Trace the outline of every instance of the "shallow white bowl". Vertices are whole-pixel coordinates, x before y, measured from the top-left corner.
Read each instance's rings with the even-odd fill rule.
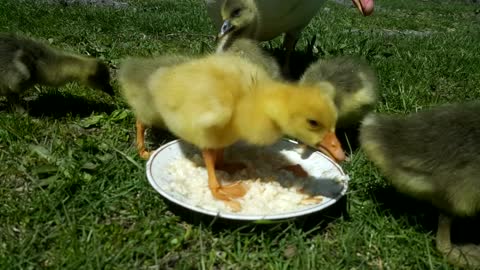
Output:
[[[170,178],[166,168],[175,160],[179,158],[188,156],[192,153],[200,153],[199,149],[181,140],[175,140],[163,145],[152,153],[146,165],[146,171],[148,179],[153,188],[169,201],[182,207],[208,216],[240,221],[253,221],[258,222],[264,221],[287,220],[311,214],[325,209],[339,201],[345,194],[348,188],[348,181],[333,181],[335,177],[347,178],[341,167],[324,154],[309,148],[301,150],[298,144],[291,140],[284,139],[273,145],[263,148],[267,151],[273,151],[279,153],[292,163],[301,165],[307,173],[315,178],[313,186],[322,190],[324,199],[319,203],[296,211],[292,211],[279,214],[265,215],[250,215],[208,210],[195,205],[190,204],[188,200],[183,195],[169,191],[163,187],[169,186]],[[237,144],[228,148],[228,151],[242,151],[242,148],[251,147],[244,144]],[[335,186],[331,185],[335,182]]]

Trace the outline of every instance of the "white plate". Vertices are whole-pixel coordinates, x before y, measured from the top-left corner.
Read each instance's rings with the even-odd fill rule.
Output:
[[[168,200],[176,204],[195,212],[201,213],[209,216],[242,221],[269,221],[290,219],[314,213],[323,210],[336,203],[340,198],[344,196],[348,188],[348,177],[343,171],[341,167],[321,152],[315,151],[309,148],[301,150],[297,143],[291,140],[284,139],[273,145],[264,148],[264,150],[279,153],[294,164],[300,164],[307,173],[315,178],[313,185],[317,185],[322,190],[324,199],[319,203],[303,209],[278,214],[266,215],[250,215],[208,210],[195,205],[190,204],[187,198],[180,194],[171,192],[164,188],[169,185],[170,179],[166,168],[175,160],[179,158],[189,156],[193,153],[200,153],[199,149],[181,140],[175,140],[163,145],[153,152],[146,165],[146,171],[148,180],[155,190]],[[230,151],[242,151],[241,149],[245,147],[253,147],[242,144],[237,144],[227,148]],[[333,178],[342,178],[347,180],[341,181],[334,181]],[[332,187],[331,182],[335,182],[336,187]],[[333,188],[337,191],[328,190]]]

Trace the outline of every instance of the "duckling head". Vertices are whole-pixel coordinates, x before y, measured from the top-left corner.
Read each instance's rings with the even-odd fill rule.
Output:
[[[258,19],[258,11],[254,0],[225,0],[222,6],[221,10],[221,14],[223,22],[218,37],[220,39],[226,35],[235,33],[240,34],[240,33],[251,34],[255,31],[256,23]]]
[[[289,93],[278,93],[278,96],[272,100],[267,111],[275,123],[282,131],[286,135],[297,139],[308,145],[318,149],[338,162],[345,160],[345,154],[338,139],[335,134],[335,129],[337,118],[337,111],[333,101],[329,96],[321,93],[315,88],[305,87],[294,89]]]
[[[93,88],[99,89],[113,97],[114,92],[113,88],[110,83],[110,79],[111,79],[109,70],[108,66],[104,63],[99,61],[97,61],[96,67],[94,70],[94,72],[88,75],[86,80],[88,85]]]

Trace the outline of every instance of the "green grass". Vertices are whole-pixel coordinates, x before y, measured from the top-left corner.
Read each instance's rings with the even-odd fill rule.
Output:
[[[397,195],[385,182],[378,170],[357,150],[343,167],[352,178],[347,203],[348,214],[327,223],[319,219],[309,219],[308,224],[298,223],[261,227],[226,227],[189,224],[172,212],[148,183],[145,176],[144,162],[138,158],[134,145],[134,116],[120,96],[114,100],[96,91],[72,84],[58,89],[43,87],[29,91],[25,96],[31,111],[29,116],[8,113],[3,98],[0,105],[0,269],[342,269],[452,269],[434,249],[435,213],[432,209]],[[389,113],[406,113],[439,104],[480,98],[480,24],[479,5],[467,5],[462,1],[377,0],[377,9],[373,17],[363,18],[352,8],[329,1],[307,28],[297,47],[300,52],[315,33],[318,37],[315,45],[318,57],[331,57],[341,55],[359,55],[367,58],[378,72],[381,96],[377,111]],[[17,32],[50,42],[57,47],[102,58],[115,67],[124,56],[169,53],[197,54],[213,51],[215,31],[206,14],[202,1],[190,0],[130,0],[127,10],[101,7],[36,4],[28,1],[4,0],[0,2],[0,31]],[[281,39],[275,39],[270,46],[278,47]]]

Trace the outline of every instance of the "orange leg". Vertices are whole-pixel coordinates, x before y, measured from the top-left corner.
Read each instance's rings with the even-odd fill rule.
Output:
[[[238,162],[232,162],[226,163],[224,160],[224,149],[219,149],[215,150],[212,151],[215,151],[216,160],[215,161],[216,169],[224,171],[231,174],[234,173],[239,170],[246,168],[246,165],[242,163]]]
[[[139,155],[142,159],[148,159],[150,155],[150,151],[149,153],[145,148],[145,127],[143,123],[139,120],[137,118],[136,123],[136,142]]]
[[[224,201],[228,205],[235,211],[239,211],[241,208],[240,203],[231,199],[244,196],[246,192],[245,188],[239,183],[237,183],[230,185],[222,186],[219,182],[216,176],[215,171],[215,165],[217,157],[218,151],[211,149],[203,149],[202,153],[205,163],[207,169],[208,177],[208,184],[213,196],[218,199]]]

